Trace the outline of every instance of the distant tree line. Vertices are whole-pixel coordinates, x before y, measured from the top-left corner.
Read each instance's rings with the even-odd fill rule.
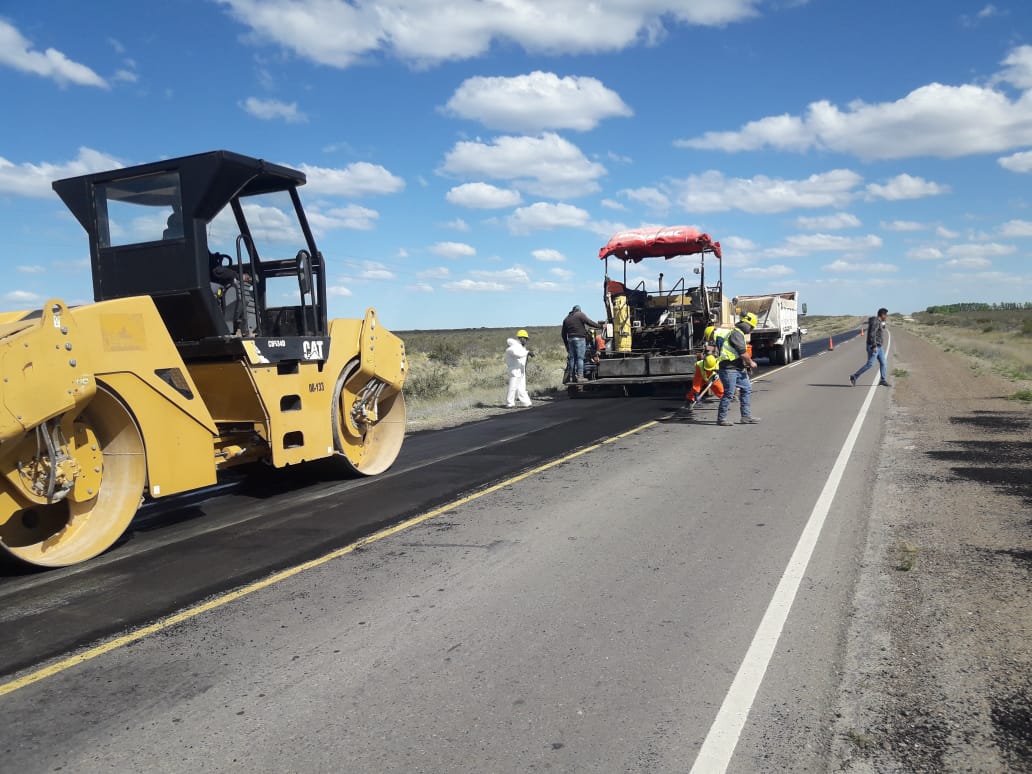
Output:
[[[973,302],[962,302],[953,304],[928,306],[926,312],[932,314],[947,314],[961,312],[994,311],[1007,311],[1028,310],[1032,309],[1032,302],[1003,302],[995,303]]]

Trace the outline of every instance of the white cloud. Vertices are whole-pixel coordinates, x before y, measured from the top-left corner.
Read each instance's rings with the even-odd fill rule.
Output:
[[[883,230],[894,232],[912,232],[925,230],[926,226],[918,222],[910,221],[897,220],[889,222],[882,222],[880,225]]]
[[[352,291],[344,285],[338,285],[327,286],[327,295],[334,297],[348,297],[352,296]]]
[[[988,259],[977,257],[968,257],[966,258],[955,258],[947,261],[942,264],[942,268],[953,269],[988,268],[993,263]]]
[[[1032,151],[1025,151],[1013,154],[1009,156],[998,159],[998,164],[1007,170],[1018,173],[1023,173],[1032,172]]]
[[[901,174],[888,181],[885,185],[875,184],[869,184],[866,188],[869,199],[883,199],[891,201],[922,198],[929,196],[940,195],[949,192],[949,187],[906,174]]]
[[[529,284],[529,289],[538,290],[549,292],[556,292],[564,289],[562,285],[558,283],[550,281],[535,281]]]
[[[69,84],[109,88],[107,82],[89,67],[69,59],[61,52],[53,48],[48,48],[43,52],[33,49],[29,41],[10,23],[0,19],[0,65],[5,65],[19,71],[51,79],[63,86]]]
[[[627,207],[623,204],[613,199],[605,198],[607,199],[602,199],[600,203],[602,207],[609,209],[620,211],[626,211]]]
[[[507,208],[518,205],[523,201],[519,191],[501,188],[482,182],[475,183],[468,183],[453,187],[446,195],[446,200],[453,204],[470,208],[487,209]]]
[[[375,228],[379,213],[374,210],[353,204],[347,206],[325,210],[320,210],[313,208],[307,208],[306,216],[313,230],[317,235],[322,234],[334,229],[369,230]]]
[[[658,213],[666,212],[670,206],[670,200],[664,193],[653,187],[645,187],[636,189],[625,189],[619,193],[630,200],[639,203],[651,210]]]
[[[425,279],[443,279],[450,276],[450,270],[446,267],[436,267],[420,271],[417,275],[418,278]]]
[[[921,156],[951,158],[980,153],[994,153],[1032,144],[1032,123],[1029,119],[1029,94],[1013,99],[991,86],[969,84],[954,86],[932,83],[919,87],[895,102],[869,104],[857,99],[842,109],[826,100],[811,103],[804,116],[779,115],[750,121],[737,131],[710,131],[701,136],[677,141],[674,145],[697,149],[714,149],[732,152],[769,148],[799,152],[812,148],[852,154],[865,159],[894,159]],[[1005,67],[994,80],[1007,82],[1023,90],[1032,89],[1032,45],[1013,49],[1003,62]]]
[[[797,227],[808,230],[835,230],[859,227],[862,223],[854,214],[842,212],[821,216],[801,216],[796,219]]]
[[[615,92],[607,88],[595,78],[569,76],[561,78],[553,73],[535,71],[529,74],[512,77],[473,77],[463,82],[447,103],[446,110],[459,117],[478,121],[489,128],[505,131],[534,132],[550,129],[592,130],[603,119],[616,116],[629,116],[634,114]]]
[[[253,97],[249,97],[239,105],[244,111],[257,118],[264,120],[282,119],[288,123],[304,123],[308,120],[306,115],[302,112],[298,111],[296,102],[286,103],[271,99],[265,100]]]
[[[126,83],[135,83],[139,81],[138,75],[133,71],[126,69],[118,69],[113,77],[113,80]]]
[[[28,303],[37,303],[42,300],[42,296],[33,292],[21,290],[13,290],[4,294],[3,299],[8,302],[19,304]]]
[[[753,241],[746,238],[733,235],[719,240],[723,249],[730,249],[740,251],[756,250],[757,246]]]
[[[450,290],[465,292],[500,292],[507,289],[505,285],[497,282],[493,282],[477,281],[469,279],[465,279],[447,283],[443,287]]]
[[[999,231],[1000,235],[1009,238],[1032,237],[1032,222],[1021,220],[1011,220],[1001,225]]]
[[[42,274],[47,272],[45,267],[38,265],[20,265],[16,267],[18,272],[25,274]]]
[[[1019,89],[1026,91],[1032,90],[1032,46],[1025,45],[1017,47],[1011,51],[1003,61],[1004,69],[997,75],[997,79],[1011,84]]]
[[[460,218],[456,218],[443,224],[445,228],[450,228],[450,229],[462,232],[467,232],[471,231],[471,228],[467,222]]]
[[[517,136],[496,137],[489,145],[479,141],[458,142],[446,156],[440,170],[444,174],[472,177],[509,180],[515,188],[530,194],[552,198],[563,198],[582,195],[599,190],[597,179],[607,172],[601,164],[588,160],[575,145],[554,133],[546,133],[537,137]]]
[[[855,189],[862,181],[861,176],[850,170],[839,169],[814,175],[802,180],[788,180],[760,175],[752,178],[726,178],[721,172],[711,170],[671,184],[680,191],[676,198],[677,203],[688,213],[718,212],[736,209],[752,213],[776,213],[798,208],[838,207],[847,204],[854,196]]]
[[[514,234],[527,234],[540,230],[547,230],[564,227],[581,227],[587,224],[590,218],[589,213],[583,209],[567,204],[538,202],[529,206],[518,208],[506,219],[510,232]]]
[[[415,283],[415,284],[407,286],[406,289],[414,292],[425,293],[430,293],[434,292],[433,286],[427,283]]]
[[[778,264],[765,267],[749,267],[741,269],[736,273],[740,276],[756,278],[773,277],[780,277],[789,275],[794,273],[793,269],[785,265]]]
[[[940,249],[933,246],[925,246],[912,249],[907,252],[907,257],[914,260],[937,260],[943,258],[943,253]]]
[[[574,271],[559,267],[554,267],[548,271],[562,280],[567,280],[572,279],[575,275]]]
[[[457,242],[448,241],[436,243],[429,248],[430,252],[443,258],[454,259],[465,257],[470,257],[476,255],[476,249],[472,246],[468,244]]]
[[[28,163],[15,164],[0,156],[0,194],[8,194],[17,196],[47,198],[54,196],[51,184],[54,180],[124,167],[122,162],[113,157],[86,147],[80,147],[77,159],[69,162],[32,164]]]
[[[396,278],[396,274],[388,269],[382,264],[372,261],[364,261],[358,277],[369,280],[388,280]]]
[[[531,279],[527,271],[520,266],[516,265],[508,268],[494,271],[484,270],[474,270],[469,272],[470,276],[478,280],[485,280],[499,282],[508,285],[525,285],[529,283]]]
[[[868,235],[860,237],[846,237],[819,233],[807,235],[793,235],[788,237],[782,246],[766,250],[765,255],[772,257],[789,257],[805,255],[820,252],[838,252],[853,251],[860,252],[880,248],[884,241],[876,235]]]
[[[758,0],[650,0],[646,2],[598,2],[587,5],[581,0],[530,0],[485,3],[480,0],[452,0],[446,4],[405,0],[352,0],[343,3],[330,0],[218,0],[234,18],[252,30],[251,41],[268,41],[284,47],[301,57],[326,65],[346,68],[380,53],[422,66],[482,56],[495,44],[514,44],[531,54],[563,55],[611,52],[661,39],[669,27],[686,25],[721,26],[756,16]]]
[[[862,272],[871,273],[885,273],[896,272],[899,270],[897,266],[887,263],[872,263],[864,261],[852,262],[840,259],[821,267],[827,271],[839,273],[858,273]]]
[[[531,254],[536,260],[544,262],[565,262],[566,258],[564,254],[557,250],[546,248],[532,250]]]
[[[982,257],[987,256],[1000,257],[1013,254],[1017,252],[1017,248],[1012,245],[989,242],[991,243],[975,243],[954,245],[946,249],[945,254],[950,257],[970,257],[973,253],[975,257]]]
[[[307,175],[306,190],[312,194],[337,195],[350,198],[397,193],[405,188],[404,180],[390,172],[382,166],[366,162],[353,162],[343,169],[318,167],[302,163],[298,168]]]

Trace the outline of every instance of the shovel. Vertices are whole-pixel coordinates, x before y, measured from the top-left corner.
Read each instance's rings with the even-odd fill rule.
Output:
[[[686,402],[679,410],[690,415],[694,412],[694,404],[700,402],[704,396],[708,393],[715,382],[719,380],[719,376],[716,373],[708,382],[704,388],[696,398],[694,402]]]

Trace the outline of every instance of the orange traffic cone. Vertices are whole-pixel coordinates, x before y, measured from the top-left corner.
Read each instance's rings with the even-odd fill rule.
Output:
[[[828,347],[829,351],[833,350],[834,348],[833,338],[829,337]]]

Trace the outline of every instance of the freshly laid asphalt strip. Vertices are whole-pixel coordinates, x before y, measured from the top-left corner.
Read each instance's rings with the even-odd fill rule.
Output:
[[[74,568],[0,576],[0,676],[8,676],[119,632],[153,621],[197,602],[338,549],[377,530],[452,501],[472,491],[669,414],[681,404],[680,398],[593,398],[582,400],[562,400],[496,416],[484,421],[409,437],[395,466],[384,476],[339,482],[325,465],[316,463],[282,471],[267,470],[240,483],[233,493],[200,500],[196,494],[154,504],[142,511],[123,540],[102,557]],[[813,354],[826,348],[824,340],[804,343],[804,354]],[[851,332],[834,337],[839,344],[858,335]]]
[[[326,467],[315,464],[291,471],[267,471],[231,495],[169,511],[131,528],[128,538],[92,563],[53,571],[0,578],[0,675],[5,676],[66,653],[88,643],[159,618],[208,597],[335,550],[381,528],[437,507],[472,491],[627,430],[678,408],[679,399],[597,399],[562,400],[450,430],[418,434],[408,439],[393,470],[380,477],[327,484]],[[207,529],[209,510],[217,522]],[[219,518],[229,522],[224,528],[216,527]]]

